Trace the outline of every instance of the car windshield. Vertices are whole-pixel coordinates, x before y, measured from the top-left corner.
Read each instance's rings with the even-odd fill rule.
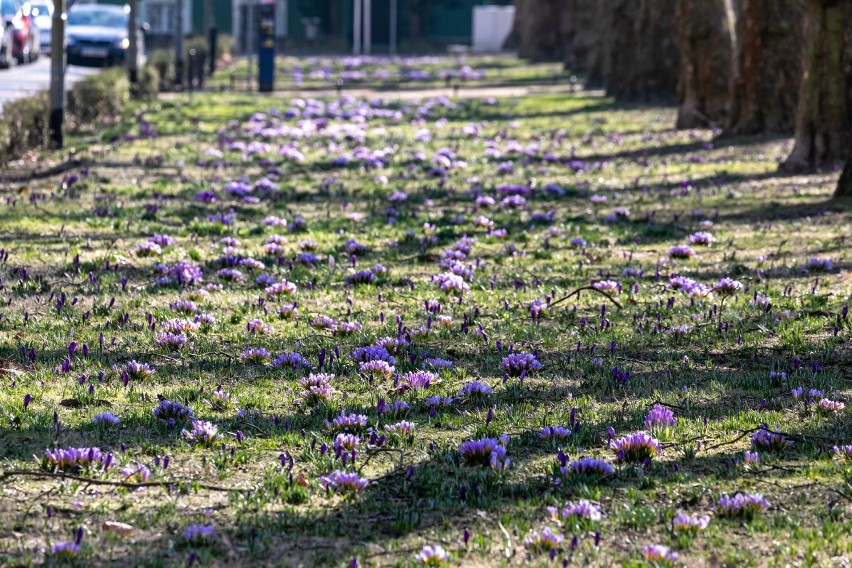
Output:
[[[16,3],[12,0],[0,0],[0,12],[5,16],[14,16],[17,12],[18,8]]]
[[[128,24],[128,20],[127,15],[122,12],[112,11],[84,10],[78,11],[71,10],[68,14],[68,26],[95,26],[115,28],[126,28]]]

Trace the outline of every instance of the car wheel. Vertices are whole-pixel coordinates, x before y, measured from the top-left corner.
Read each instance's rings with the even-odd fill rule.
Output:
[[[22,45],[21,52],[16,58],[16,60],[18,65],[22,65],[26,63],[28,59],[28,54],[27,47]]]

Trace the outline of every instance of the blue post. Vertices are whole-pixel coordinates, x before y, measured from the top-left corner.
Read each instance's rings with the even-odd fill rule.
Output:
[[[261,0],[259,5],[258,32],[258,92],[272,92],[274,89],[275,53],[276,55],[275,18],[276,0]]]

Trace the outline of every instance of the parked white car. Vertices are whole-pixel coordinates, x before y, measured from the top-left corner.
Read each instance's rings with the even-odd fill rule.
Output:
[[[35,21],[40,33],[40,42],[42,53],[50,54],[53,7],[53,3],[38,0],[31,4],[32,13],[35,15]]]

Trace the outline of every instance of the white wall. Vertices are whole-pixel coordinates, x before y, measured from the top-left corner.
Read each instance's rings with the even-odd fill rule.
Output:
[[[475,6],[473,10],[473,39],[472,52],[492,52],[501,51],[503,44],[511,31],[515,12],[515,6]]]

